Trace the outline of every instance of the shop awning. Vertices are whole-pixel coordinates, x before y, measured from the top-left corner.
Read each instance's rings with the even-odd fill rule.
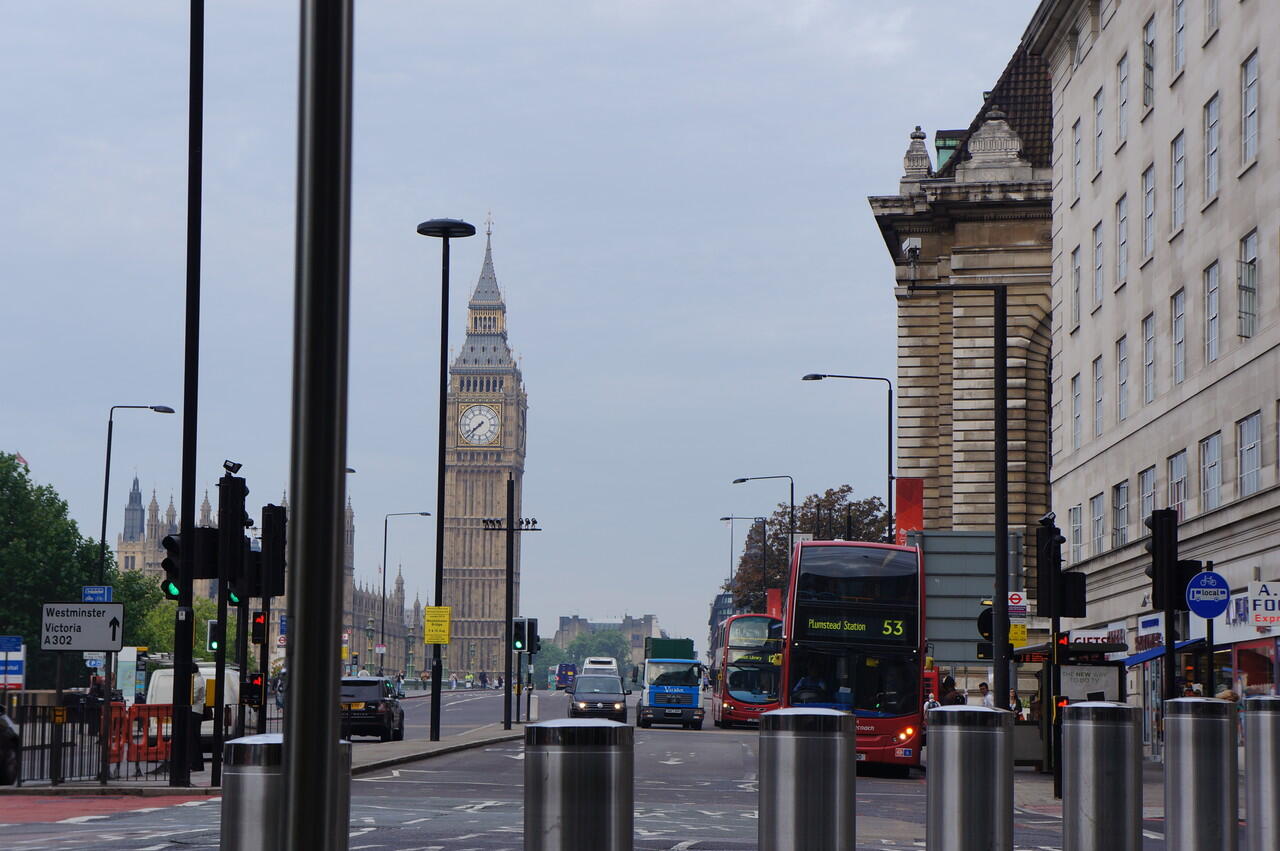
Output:
[[[1128,657],[1125,661],[1125,667],[1132,667],[1152,659],[1160,658],[1163,654],[1165,649],[1164,644]],[[1176,642],[1176,650],[1180,651],[1192,647],[1205,644],[1203,637]]]

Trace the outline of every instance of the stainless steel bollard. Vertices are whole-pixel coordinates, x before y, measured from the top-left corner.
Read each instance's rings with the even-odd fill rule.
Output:
[[[617,722],[595,719],[559,719],[526,726],[525,733],[524,846],[527,851],[576,851],[588,848],[603,851],[629,851],[633,846],[633,803],[634,799],[633,728]]]
[[[350,824],[350,800],[351,786],[352,746],[350,741],[343,739],[338,742],[337,762],[339,773],[336,791],[336,804],[328,815],[333,821],[333,827],[330,835],[337,838],[341,845],[331,847],[328,851],[346,851],[349,844]]]
[[[1140,708],[1126,704],[1107,702],[1085,702],[1065,706],[1063,720],[1063,777],[1064,851],[1141,851],[1142,794]]]
[[[1237,708],[1233,702],[1206,698],[1177,698],[1164,702],[1165,745],[1164,796],[1167,851],[1236,851],[1238,810]]]
[[[284,805],[283,738],[280,733],[268,733],[233,739],[223,744],[223,792],[221,808],[220,850],[225,851],[276,851],[282,844],[282,823],[280,816]]]
[[[1246,833],[1249,851],[1272,851],[1280,847],[1280,696],[1260,696],[1246,698],[1244,715],[1246,807],[1247,822]]]
[[[1013,714],[1008,711],[975,706],[944,706],[929,711],[927,718],[927,805],[926,834],[928,851],[1013,851]]]
[[[767,712],[760,716],[759,765],[758,848],[762,851],[789,851],[793,849],[827,849],[831,851],[851,851],[855,848],[856,720],[852,714],[831,709],[792,708]]]

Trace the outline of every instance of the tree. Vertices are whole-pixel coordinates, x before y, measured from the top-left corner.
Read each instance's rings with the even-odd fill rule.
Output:
[[[124,605],[125,616],[123,642],[125,646],[143,646],[153,650],[159,650],[153,645],[156,638],[147,628],[147,614],[156,609],[165,599],[156,579],[139,570],[119,571],[112,566],[108,573],[109,583],[113,585],[113,600]],[[166,646],[172,649],[174,624],[171,618],[167,628]]]
[[[796,533],[812,533],[815,540],[883,541],[888,528],[888,517],[882,502],[877,496],[854,501],[852,486],[845,484],[821,494],[809,494],[796,507]],[[745,547],[732,581],[724,589],[733,592],[736,608],[750,612],[764,612],[765,596],[762,586],[761,553],[761,524],[756,523],[748,533]],[[788,531],[790,518],[790,503],[780,503],[774,513],[766,522],[767,531],[763,536],[766,571],[765,580],[770,588],[784,588],[788,577],[790,556]]]
[[[165,599],[146,613],[139,628],[138,639],[153,653],[172,653],[173,649],[177,605],[175,601]],[[197,598],[193,600],[194,622],[193,659],[212,662],[215,655],[207,650],[207,621],[217,620],[217,600]],[[227,644],[226,657],[228,664],[233,664],[236,657],[236,628],[237,620],[234,607],[228,607],[228,623],[225,630]]]
[[[27,687],[32,688],[53,688],[57,652],[39,650],[40,608],[44,602],[81,600],[81,586],[97,582],[98,546],[93,540],[81,534],[75,522],[68,517],[68,506],[51,486],[34,484],[25,465],[13,454],[0,453],[0,589],[0,628],[4,633],[21,635],[27,646]],[[73,659],[64,660],[64,685],[82,685],[72,671],[85,671],[77,653]]]
[[[618,630],[602,630],[602,631],[583,633],[576,637],[567,648],[568,661],[581,665],[583,660],[590,656],[613,657],[621,668],[630,664],[630,642]]]

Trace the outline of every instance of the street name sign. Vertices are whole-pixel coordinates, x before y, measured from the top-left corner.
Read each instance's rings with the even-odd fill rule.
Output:
[[[123,603],[50,602],[41,605],[41,650],[95,651],[118,652],[123,645]]]
[[[430,606],[425,608],[424,617],[423,644],[448,644],[450,639],[451,606]]]
[[[1216,618],[1228,609],[1230,598],[1230,587],[1224,577],[1214,571],[1203,571],[1192,576],[1187,585],[1185,594],[1188,608],[1193,614],[1206,619]]]

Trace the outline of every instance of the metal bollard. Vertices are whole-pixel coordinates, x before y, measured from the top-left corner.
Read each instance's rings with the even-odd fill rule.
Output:
[[[1013,715],[1010,711],[973,706],[944,706],[928,712],[926,839],[929,851],[1013,851]]]
[[[1177,698],[1164,702],[1165,745],[1164,798],[1167,851],[1237,851],[1238,798],[1236,708],[1234,702],[1205,698]]]
[[[1249,851],[1273,851],[1280,846],[1280,696],[1259,696],[1246,698],[1244,715],[1247,834]]]
[[[1141,741],[1139,729],[1140,708],[1112,702],[1084,702],[1065,706],[1063,725],[1063,775],[1064,851],[1140,851],[1142,844],[1141,826],[1142,808]]]
[[[768,712],[760,715],[759,766],[758,847],[763,851],[785,851],[789,849],[829,849],[833,851],[853,851],[855,846],[856,720],[852,714],[831,709],[791,708]]]
[[[223,790],[221,813],[220,850],[227,851],[274,851],[282,845],[282,824],[279,817],[284,804],[283,775],[283,736],[278,733],[266,733],[230,740],[223,745]]]
[[[525,735],[524,845],[525,851],[575,851],[586,848],[602,851],[629,851],[633,846],[633,803],[634,799],[633,728],[617,722],[595,719],[559,719],[526,726]]]

